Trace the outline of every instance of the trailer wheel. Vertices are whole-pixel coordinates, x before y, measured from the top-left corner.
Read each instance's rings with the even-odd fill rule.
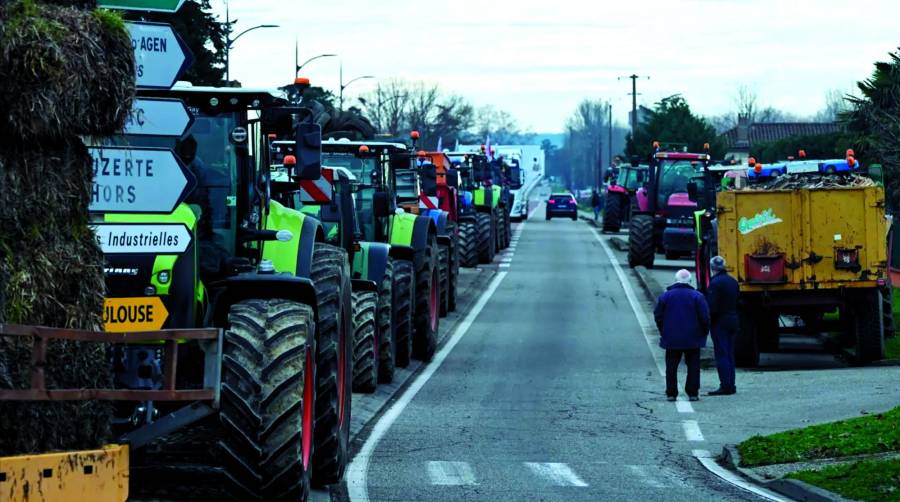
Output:
[[[882,312],[884,336],[885,339],[891,338],[895,335],[895,331],[893,309],[893,298],[892,285],[888,284],[881,288]]]
[[[379,349],[378,372],[378,383],[391,383],[394,377],[396,356],[395,351],[395,336],[393,320],[393,297],[394,263],[392,258],[387,258],[385,272],[378,290],[378,301],[377,320]]]
[[[448,301],[448,310],[451,312],[456,311],[457,305],[457,291],[459,270],[460,250],[459,237],[455,230],[457,225],[453,224],[451,228],[453,229],[452,235],[454,240],[454,244],[451,249],[450,264],[450,277]]]
[[[621,228],[621,222],[622,218],[620,197],[613,192],[608,192],[606,198],[602,220],[602,232],[619,232]]]
[[[440,292],[439,313],[441,317],[446,317],[449,312],[450,272],[450,249],[449,245],[439,244],[438,263],[440,282]]]
[[[478,259],[479,263],[488,264],[492,262],[495,254],[494,249],[494,227],[492,223],[492,215],[488,213],[477,213],[476,216],[478,242],[477,246],[478,250]]]
[[[740,308],[739,316],[740,318],[740,327],[735,342],[735,359],[737,367],[748,368],[756,367],[759,365],[760,351],[758,343],[758,325],[755,318],[757,314],[751,306],[745,305]]]
[[[354,392],[367,393],[373,393],[377,388],[379,349],[376,334],[376,316],[378,304],[378,296],[376,292],[370,291],[355,291],[353,295],[353,375],[352,388]]]
[[[459,229],[459,254],[458,252],[460,266],[470,268],[477,266],[478,262],[478,229],[475,221],[467,221],[460,222]]]
[[[413,317],[415,297],[414,266],[413,261],[398,259],[394,264],[394,277],[393,292],[394,296],[393,307],[393,318],[395,337],[395,352],[396,358],[395,363],[397,367],[405,368],[409,365],[412,352],[413,324]]]
[[[854,296],[852,308],[853,326],[855,332],[856,348],[856,363],[864,364],[884,358],[884,338],[882,308],[882,299],[878,289],[858,291]]]
[[[628,261],[631,268],[642,266],[652,269],[655,258],[655,254],[653,224],[653,218],[649,215],[642,214],[633,216],[629,233],[629,244]]]
[[[349,264],[346,253],[342,248],[316,242],[311,269],[311,276],[316,288],[318,306],[317,313],[317,389],[315,435],[312,482],[315,487],[335,483],[342,478],[349,456],[350,407],[352,376],[352,339],[352,307]]]
[[[248,500],[306,500],[309,491],[313,437],[314,403],[316,398],[315,335],[314,311],[310,306],[281,299],[262,300],[252,299],[231,305],[228,317],[229,327],[223,338],[221,405],[219,416],[224,432],[218,443],[227,476],[237,497]]]

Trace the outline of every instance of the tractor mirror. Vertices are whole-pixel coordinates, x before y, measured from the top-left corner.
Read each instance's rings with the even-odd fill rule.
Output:
[[[688,182],[687,187],[688,196],[689,200],[693,202],[697,202],[699,198],[698,190],[698,186],[696,182]]]
[[[296,130],[296,152],[297,164],[295,172],[298,179],[305,180],[318,180],[321,176],[321,129],[319,125],[314,123],[304,122],[298,124]]]
[[[373,193],[373,212],[376,217],[385,217],[391,214],[389,198],[387,192],[381,191]]]
[[[867,169],[868,175],[871,179],[883,185],[884,178],[883,169],[881,164],[870,164]]]

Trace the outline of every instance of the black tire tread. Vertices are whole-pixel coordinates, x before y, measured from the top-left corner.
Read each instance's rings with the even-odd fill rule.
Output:
[[[882,359],[884,355],[883,305],[880,291],[873,289],[855,292],[852,301],[852,312],[856,343],[856,363],[865,364]]]
[[[373,291],[354,291],[353,297],[353,391],[361,393],[372,393],[376,390],[378,377],[378,368],[376,362],[375,344],[376,340],[376,315],[378,307],[378,294]]]
[[[492,223],[492,215],[488,213],[477,213],[476,216],[478,243],[477,241],[478,259],[479,263],[488,264],[492,262],[494,257],[494,229]]]
[[[633,217],[631,223],[629,233],[629,242],[628,261],[631,268],[639,266],[644,266],[648,268],[652,268],[655,257],[655,253],[653,223],[653,218],[649,215],[640,214]]]
[[[478,228],[476,222],[468,220],[460,222],[459,229],[459,254],[458,252],[460,266],[468,268],[473,268],[477,266],[479,257],[478,252]]]
[[[397,367],[405,368],[409,365],[412,353],[413,326],[413,317],[415,296],[414,263],[408,260],[399,259],[394,262],[394,289],[393,316],[396,348],[395,352],[396,358],[395,363]]]
[[[313,403],[303,403],[307,346],[315,343],[315,325],[313,308],[307,305],[282,299],[251,299],[232,304],[228,317],[229,327],[224,336],[223,349],[220,421],[224,431],[217,445],[221,452],[227,478],[235,485],[229,488],[244,500],[306,500],[309,488],[309,473],[304,471],[302,460],[302,427],[303,407]]]
[[[428,242],[423,250],[418,252],[423,254],[416,261],[417,268],[415,276],[416,282],[415,290],[416,292],[414,317],[415,331],[412,342],[412,353],[414,358],[427,362],[431,360],[436,349],[437,341],[437,329],[432,330],[430,320],[430,308],[429,303],[434,271],[437,266],[436,259],[438,255],[436,240],[433,235],[428,237]]]
[[[439,310],[440,317],[447,317],[449,310],[450,270],[450,249],[448,245],[440,244],[438,247],[438,257],[440,284],[440,292],[439,297],[440,301]]]
[[[389,257],[386,264],[385,272],[378,290],[378,302],[377,321],[379,346],[378,383],[391,383],[394,377],[395,369],[395,347],[394,343],[395,337],[393,319],[393,301],[394,260]]]

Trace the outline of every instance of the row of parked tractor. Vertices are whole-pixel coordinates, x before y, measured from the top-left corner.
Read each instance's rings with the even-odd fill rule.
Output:
[[[624,221],[629,221],[629,265],[653,268],[657,253],[664,253],[666,258],[694,257],[697,288],[704,291],[710,279],[709,259],[719,254],[726,259],[729,273],[737,278],[741,291],[741,329],[735,345],[738,365],[750,367],[760,364],[760,353],[778,351],[782,333],[817,335],[834,332],[833,343],[847,348],[857,362],[864,363],[883,358],[885,338],[894,335],[892,278],[900,269],[893,259],[895,234],[885,213],[885,197],[880,165],[863,166],[849,149],[843,159],[809,160],[802,149],[796,157],[766,165],[749,158],[744,166],[732,161],[714,162],[708,153],[665,151],[657,144],[645,165],[638,160],[620,168],[607,189],[603,229],[617,232]]]
[[[416,131],[401,139],[351,140],[352,131],[323,131],[322,106],[303,97],[309,82],[302,78],[285,88],[273,90],[201,87],[179,84],[171,89],[138,91],[142,99],[180,99],[191,113],[191,125],[180,138],[124,136],[109,141],[129,146],[172,149],[190,181],[181,202],[169,213],[111,212],[94,216],[106,260],[107,304],[104,318],[107,334],[40,328],[43,337],[119,342],[108,353],[115,389],[80,389],[77,398],[116,401],[111,421],[115,435],[102,450],[63,452],[59,465],[96,464],[100,485],[73,476],[52,480],[60,500],[121,499],[80,492],[102,486],[136,495],[175,494],[198,500],[210,486],[218,495],[243,500],[304,500],[310,487],[340,482],[350,457],[351,392],[372,393],[415,359],[430,362],[438,346],[440,321],[460,305],[459,269],[488,263],[511,242],[512,190],[522,177],[517,163],[495,156],[489,147],[465,153],[419,150]],[[185,230],[179,241],[172,226]]]

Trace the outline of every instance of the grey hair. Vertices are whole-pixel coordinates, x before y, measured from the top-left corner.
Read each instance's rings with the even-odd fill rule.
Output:
[[[709,261],[711,270],[716,271],[722,271],[726,270],[726,262],[724,258],[720,256],[715,256]]]

